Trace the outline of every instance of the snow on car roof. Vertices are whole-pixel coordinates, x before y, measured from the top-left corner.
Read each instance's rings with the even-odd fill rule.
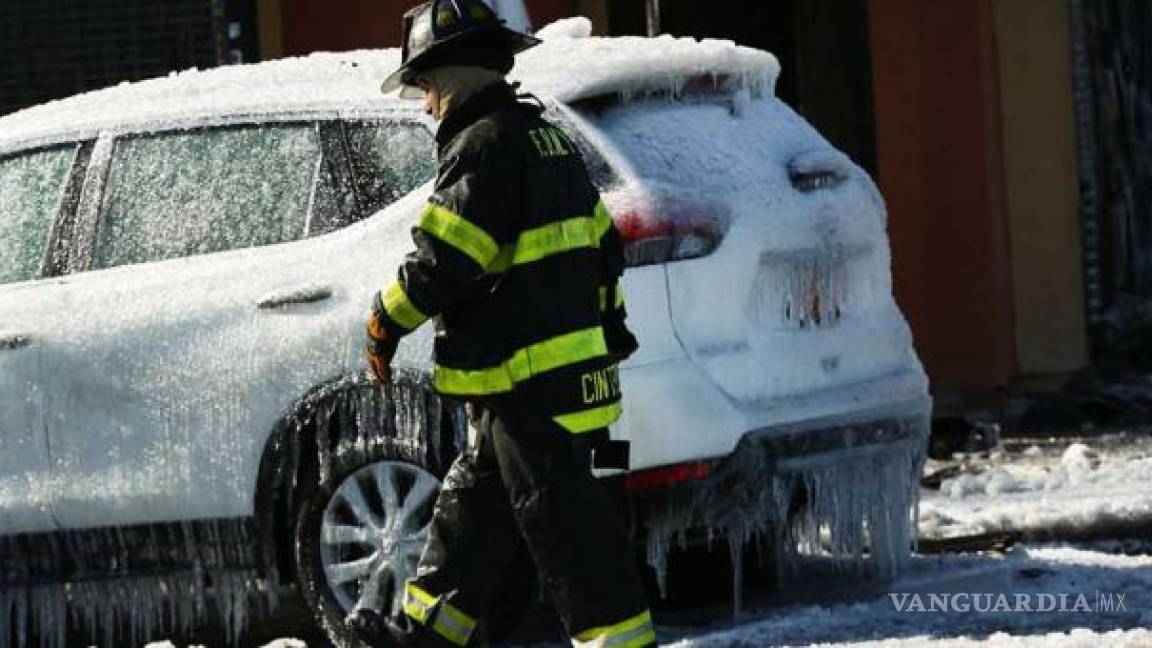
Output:
[[[656,38],[634,37],[590,37],[591,23],[585,17],[562,19],[542,29],[537,34],[545,43],[520,55],[511,78],[522,81],[526,90],[566,102],[607,94],[641,95],[653,91],[677,90],[701,75],[727,76],[755,92],[773,93],[780,66],[773,54],[739,45],[727,40],[680,38],[664,35]]]
[[[336,111],[374,111],[419,106],[379,92],[380,81],[400,63],[398,49],[314,54],[247,65],[224,66],[207,70],[192,69],[149,80],[121,84],[32,107],[0,119],[0,150],[15,143],[57,139],[64,133],[91,133],[149,123],[154,129],[212,116]],[[627,96],[654,90],[675,90],[701,74],[730,77],[758,92],[772,93],[780,66],[771,54],[719,40],[698,41],[692,38],[590,37],[591,23],[583,18],[569,18],[543,28],[538,34],[545,43],[519,56],[512,79],[522,81],[524,90],[566,102],[615,92]]]

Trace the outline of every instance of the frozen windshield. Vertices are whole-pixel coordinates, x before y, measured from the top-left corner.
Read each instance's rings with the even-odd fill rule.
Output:
[[[302,237],[306,230],[320,155],[319,138],[315,124],[274,124],[175,132],[127,138],[117,143],[107,182],[95,249],[95,267],[102,268],[285,242]]]
[[[33,279],[41,274],[53,222],[57,214],[68,174],[77,147],[70,145],[0,158],[0,284]]]
[[[363,211],[365,217],[399,199],[435,176],[437,168],[435,141],[429,131],[419,124],[411,122],[348,122],[347,133],[353,168],[357,180],[359,192],[365,203]]]

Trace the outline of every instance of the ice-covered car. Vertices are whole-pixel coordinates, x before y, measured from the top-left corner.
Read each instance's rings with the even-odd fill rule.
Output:
[[[428,195],[435,168],[432,129],[418,105],[376,92],[398,53],[363,51],[189,72],[72,97],[0,118],[0,644],[30,608],[42,625],[71,611],[98,629],[128,618],[134,638],[146,638],[164,620],[205,614],[202,598],[212,591],[226,626],[239,632],[254,589],[275,595],[276,583],[296,581],[319,620],[338,643],[350,641],[341,619],[356,606],[393,610],[395,588],[414,569],[440,479],[468,435],[459,405],[434,397],[426,382],[433,331],[427,325],[402,343],[397,383],[383,392],[369,384],[361,355],[367,304],[410,247],[409,231]],[[892,570],[906,551],[929,410],[926,379],[892,294],[883,202],[872,180],[773,94],[778,62],[766,53],[719,41],[591,37],[579,18],[542,29],[543,45],[520,56],[514,75],[578,144],[628,245],[623,297],[642,349],[621,369],[627,408],[612,436],[632,442],[630,471],[603,477],[627,497],[634,534],[661,575],[673,538],[728,537],[737,548],[756,535],[816,545],[848,558],[868,552],[879,569]],[[130,583],[105,596],[100,588],[110,574]]]

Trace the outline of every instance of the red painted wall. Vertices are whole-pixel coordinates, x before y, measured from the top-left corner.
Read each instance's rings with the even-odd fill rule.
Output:
[[[339,51],[364,48],[394,47],[399,45],[401,36],[401,16],[410,8],[420,3],[415,0],[340,0],[339,11],[334,11],[332,3],[325,0],[281,0],[284,56],[300,55],[315,51]],[[559,18],[574,15],[577,11],[577,0],[527,0],[527,5],[534,27],[541,27]]]
[[[938,393],[979,392],[1007,384],[1015,372],[1010,271],[1003,189],[998,86],[989,0],[870,0],[874,95],[876,115],[879,180],[889,206],[894,278],[898,301],[911,322],[919,350]]]
[[[551,23],[560,18],[572,16],[579,13],[577,0],[525,0],[531,18],[533,27],[537,29]]]
[[[339,0],[339,10],[334,10],[332,3],[321,0],[281,0],[280,6],[283,29],[283,54],[287,56],[300,55],[316,51],[341,51],[355,49],[394,46],[400,42],[401,17],[405,11],[417,3],[398,0]]]

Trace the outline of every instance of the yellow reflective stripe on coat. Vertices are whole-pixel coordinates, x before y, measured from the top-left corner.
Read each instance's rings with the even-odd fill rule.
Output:
[[[511,391],[517,383],[551,370],[607,355],[607,348],[601,327],[597,326],[560,336],[518,350],[506,361],[498,366],[477,370],[462,370],[437,365],[434,369],[434,384],[441,393],[456,395],[484,395]]]
[[[402,327],[411,330],[419,326],[429,318],[412,304],[402,286],[397,282],[391,285],[382,295],[382,303],[389,316]]]
[[[595,207],[593,216],[579,216],[524,231],[519,236],[515,244],[501,248],[490,265],[486,267],[489,272],[494,273],[504,272],[513,266],[531,263],[553,255],[584,248],[598,248],[602,238],[611,226],[611,218],[604,204],[600,201]]]
[[[499,252],[499,247],[494,239],[485,231],[461,216],[439,205],[428,204],[422,213],[418,224],[419,228],[432,235],[471,258],[482,268],[488,268]]]
[[[645,611],[641,614],[614,625],[595,628],[578,633],[574,638],[574,646],[588,646],[620,648],[641,648],[645,646],[654,645],[656,641],[655,629],[649,612]]]
[[[592,217],[580,216],[522,232],[518,238],[512,265],[524,265],[557,254],[582,248],[598,247],[600,238],[595,232],[595,222]]]
[[[607,427],[619,419],[623,411],[623,404],[619,402],[610,405],[553,417],[554,421],[569,432],[575,434],[580,434]]]

